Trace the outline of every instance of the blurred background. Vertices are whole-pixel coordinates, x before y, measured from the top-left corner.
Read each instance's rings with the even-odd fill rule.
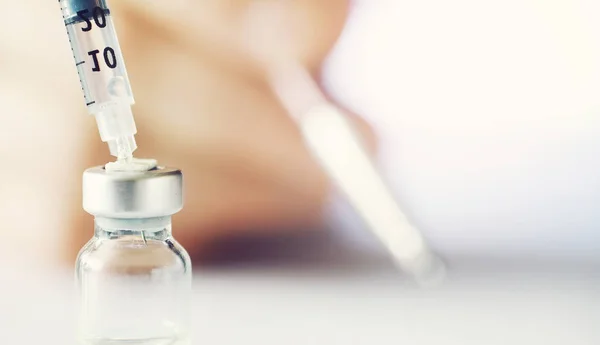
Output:
[[[294,124],[267,85],[265,68],[248,44],[242,21],[254,0],[218,1],[112,0],[111,7],[136,100],[134,114],[138,128],[136,156],[156,158],[160,164],[182,168],[186,179],[186,207],[174,219],[174,236],[188,249],[202,278],[196,282],[200,306],[209,310],[198,321],[198,331],[220,343],[258,342],[392,344],[405,340],[415,344],[461,343],[513,344],[597,344],[599,340],[598,268],[600,260],[600,162],[600,3],[593,0],[418,1],[297,0],[284,2],[284,18],[273,18],[273,31],[282,25],[293,35],[283,42],[265,48],[265,56],[289,48],[311,71],[329,97],[355,122],[405,210],[449,263],[453,279],[446,288],[429,292],[409,288],[388,262],[387,256],[309,155]],[[5,166],[0,171],[0,270],[4,272],[4,297],[0,298],[0,327],[21,335],[30,326],[63,319],[54,313],[69,297],[61,271],[70,274],[78,250],[93,234],[93,219],[81,209],[81,174],[85,168],[110,161],[106,144],[101,143],[93,116],[87,115],[58,5],[50,0],[0,1],[5,14],[0,24],[0,158]],[[22,310],[25,302],[42,308],[34,317]],[[224,330],[230,327],[240,331],[229,336]],[[68,339],[57,333],[50,339]]]

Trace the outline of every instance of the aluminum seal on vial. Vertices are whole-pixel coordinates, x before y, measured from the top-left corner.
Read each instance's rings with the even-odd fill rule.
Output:
[[[146,172],[110,172],[102,166],[88,169],[83,173],[83,209],[94,216],[126,219],[159,217],[170,216],[180,211],[183,206],[183,175],[179,169],[160,167]]]

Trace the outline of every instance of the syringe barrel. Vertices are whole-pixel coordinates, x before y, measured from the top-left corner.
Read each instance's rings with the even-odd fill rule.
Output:
[[[95,115],[101,139],[108,143],[111,154],[121,159],[130,159],[134,151],[137,147],[134,136],[137,132],[131,108],[134,100],[124,61],[110,12],[106,0],[59,0],[61,7],[64,21],[67,31],[85,100],[89,112]]]
[[[63,17],[68,18],[76,18],[79,11],[92,10],[96,7],[104,8],[108,8],[105,0],[64,0],[60,2],[63,4]]]
[[[123,57],[114,27],[110,11],[105,0],[60,0],[63,17],[72,49],[87,107],[90,113],[95,114],[115,105],[133,104],[134,100]]]

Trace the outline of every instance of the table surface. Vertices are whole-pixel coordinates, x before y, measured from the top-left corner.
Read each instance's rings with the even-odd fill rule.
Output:
[[[600,343],[600,277],[594,267],[552,267],[523,269],[487,267],[454,271],[444,286],[420,290],[388,267],[377,266],[347,269],[256,268],[208,270],[196,273],[194,283],[194,344],[433,344],[489,345],[500,344],[588,345]],[[72,275],[47,271],[43,273],[33,271],[3,269],[0,302],[0,344],[73,344]]]

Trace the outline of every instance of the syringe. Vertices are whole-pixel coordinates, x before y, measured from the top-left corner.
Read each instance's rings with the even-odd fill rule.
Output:
[[[59,0],[64,20],[88,111],[95,116],[100,134],[101,140],[108,143],[111,155],[116,156],[118,160],[130,161],[137,146],[134,136],[137,132],[131,108],[134,100],[121,51],[109,9],[106,0]]]
[[[445,276],[445,266],[433,250],[419,229],[409,221],[369,156],[360,137],[342,110],[328,101],[306,69],[292,60],[269,70],[269,80],[273,89],[286,110],[296,121],[307,145],[311,152],[331,178],[340,188],[365,224],[376,236],[387,249],[398,266],[411,275],[420,283],[427,284],[437,283]]]
[[[445,265],[436,254],[420,230],[410,222],[369,156],[362,143],[361,139],[341,109],[328,101],[317,84],[308,71],[295,57],[293,47],[290,43],[292,35],[285,31],[286,24],[272,25],[272,18],[290,18],[281,3],[259,3],[253,5],[248,11],[246,32],[250,44],[248,48],[262,61],[267,71],[269,83],[282,105],[297,123],[308,147],[325,171],[344,193],[369,230],[371,230],[387,249],[398,266],[422,283],[438,283],[445,276]]]

